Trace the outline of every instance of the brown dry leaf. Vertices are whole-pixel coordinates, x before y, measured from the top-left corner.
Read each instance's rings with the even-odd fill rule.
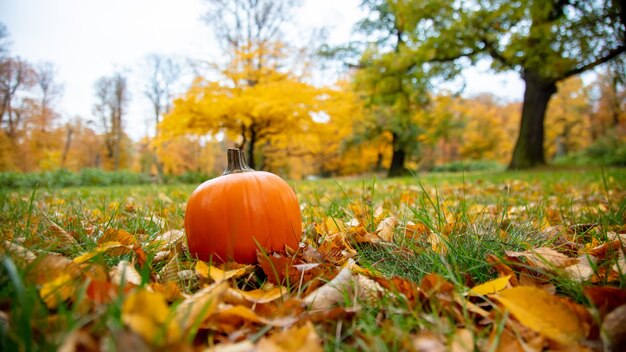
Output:
[[[514,287],[519,285],[519,283],[516,275],[512,268],[504,263],[496,256],[492,254],[487,254],[487,262],[491,264],[497,271],[499,276],[510,276],[510,284]]]
[[[434,273],[430,273],[422,278],[420,285],[420,289],[426,298],[429,298],[436,294],[443,293],[450,293],[454,292],[454,285],[447,280],[443,277]]]
[[[60,275],[66,273],[73,277],[78,277],[82,271],[81,267],[70,259],[59,254],[54,253],[46,255],[35,261],[31,270],[28,271],[27,279],[35,284],[40,285],[50,281]]]
[[[86,290],[86,296],[93,302],[100,304],[107,304],[113,301],[117,297],[121,287],[107,280],[90,280],[89,284]],[[124,288],[124,292],[128,292],[132,289],[132,285],[128,285]]]
[[[111,278],[111,282],[115,284],[123,287],[126,283],[130,283],[138,286],[142,284],[142,278],[138,271],[135,269],[134,265],[124,259],[118,263],[118,265],[110,270],[109,275]]]
[[[481,350],[485,350],[499,352],[525,352],[527,351],[522,344],[518,337],[510,328],[506,328],[498,335],[498,328],[497,324],[495,324],[490,334],[489,339],[489,348],[484,348]],[[497,346],[493,346],[497,343]]]
[[[626,304],[623,304],[607,314],[602,323],[602,338],[605,344],[605,351],[626,351]]]
[[[58,348],[58,352],[74,352],[78,351],[85,352],[93,351],[95,352],[101,350],[99,344],[94,337],[85,330],[81,329],[77,329],[72,332],[66,337],[64,339],[62,344]]]
[[[295,258],[286,257],[278,253],[275,253],[266,255],[258,251],[257,252],[257,258],[260,266],[267,277],[268,281],[273,284],[281,285],[288,279],[288,283],[292,284],[299,281],[300,275],[300,271],[294,267],[295,262]]]
[[[244,340],[236,343],[221,343],[205,350],[205,352],[253,352],[257,351],[252,341],[248,340]]]
[[[76,239],[60,226],[49,218],[44,216],[44,218],[48,221],[50,225],[48,228],[48,237],[56,239],[57,243],[58,243],[59,247],[64,248],[78,245]]]
[[[312,311],[321,310],[329,310],[344,300],[346,294],[356,289],[352,274],[350,269],[346,264],[342,269],[332,280],[311,293],[303,299],[304,303],[309,306]]]
[[[571,258],[564,255],[551,248],[545,247],[541,247],[521,252],[507,251],[504,253],[510,258],[515,258],[521,256],[526,257],[529,265],[543,269],[552,271],[558,268],[559,269],[565,268],[569,266],[577,264],[580,260],[577,258]]]
[[[184,232],[181,230],[170,230],[153,238],[151,242],[150,241],[151,245],[155,246],[154,252],[158,252],[167,250],[172,248],[183,242],[184,238]]]
[[[431,232],[430,228],[425,224],[421,222],[415,223],[409,221],[406,225],[405,228],[405,236],[409,238],[415,239],[419,239],[426,235],[430,234]]]
[[[179,272],[183,269],[180,264],[179,258],[177,256],[173,256],[169,261],[159,272],[158,277],[159,281],[163,283],[172,282],[178,282],[179,278]]]
[[[614,287],[606,286],[604,287],[590,286],[584,288],[583,291],[585,295],[598,310],[601,318],[626,302],[626,289],[622,289]]]
[[[175,324],[166,324],[172,317],[165,299],[160,293],[149,291],[145,289],[137,289],[127,296],[122,306],[122,321],[146,340],[151,343],[162,344],[167,341],[177,340],[180,336],[180,332]]]
[[[501,303],[520,323],[545,336],[562,344],[568,345],[577,343],[587,335],[583,324],[579,319],[577,312],[572,309],[572,305],[567,303],[562,299],[538,288],[521,286],[502,291],[497,295],[489,296]]]
[[[379,236],[382,241],[387,242],[393,242],[394,238],[394,233],[396,226],[399,222],[395,216],[390,216],[381,221],[378,225],[375,233]]]
[[[507,276],[497,278],[484,283],[473,287],[467,294],[469,296],[483,296],[499,292],[509,286],[510,286],[510,282],[511,276],[507,274]]]
[[[257,350],[267,352],[322,352],[323,350],[321,340],[317,334],[313,325],[311,322],[308,322],[300,327],[293,327],[287,330],[282,331],[261,339],[257,345]]]
[[[415,351],[422,352],[444,352],[447,350],[446,347],[440,338],[429,332],[422,332],[412,340],[412,346]]]
[[[383,288],[394,293],[403,295],[411,306],[414,306],[419,298],[420,294],[420,289],[416,283],[407,279],[399,277],[394,277],[390,279],[385,278],[381,277],[373,277],[374,280]]]
[[[589,281],[595,273],[594,267],[596,262],[596,258],[585,255],[578,258],[580,261],[576,264],[569,266],[564,269],[567,274],[573,279],[578,282]]]
[[[345,233],[341,232],[327,237],[318,247],[318,251],[326,261],[339,265],[343,264],[347,259],[354,257],[357,253],[355,249],[347,242]]]
[[[473,334],[467,329],[459,329],[455,331],[454,335],[450,344],[450,352],[473,352],[475,343]]]
[[[34,261],[37,257],[33,252],[24,247],[19,244],[9,241],[3,239],[0,251],[4,254],[9,253],[12,258],[19,259],[25,261],[26,263],[30,263]]]
[[[227,282],[221,282],[204,288],[198,291],[186,299],[179,305],[176,308],[174,321],[177,323],[184,335],[189,334],[192,326],[203,323],[210,315],[214,313],[219,303],[221,303],[223,294],[224,294],[229,286]]]
[[[351,243],[377,243],[381,241],[381,239],[378,235],[370,233],[366,229],[363,225],[358,225],[354,227],[351,227],[348,231],[348,235],[350,239]]]

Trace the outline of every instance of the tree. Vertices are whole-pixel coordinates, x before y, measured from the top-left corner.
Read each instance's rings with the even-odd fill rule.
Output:
[[[274,72],[259,80],[254,86],[234,87],[202,79],[197,79],[184,97],[176,100],[170,114],[166,115],[160,127],[163,134],[158,137],[162,140],[188,133],[192,133],[200,135],[226,133],[227,137],[237,140],[237,146],[246,150],[246,156],[251,167],[256,164],[255,152],[259,144],[271,144],[273,138],[282,134],[296,134],[309,128],[312,122],[311,112],[320,110],[327,93],[326,91],[301,82],[287,75]]]
[[[367,115],[367,128],[361,133],[384,135],[389,135],[392,148],[391,162],[388,171],[388,177],[398,176],[406,173],[405,164],[407,157],[417,152],[419,128],[412,120],[416,112],[426,104],[428,87],[427,76],[421,66],[415,65],[407,44],[407,29],[403,20],[398,14],[393,3],[385,0],[367,0],[362,3],[369,11],[369,15],[357,25],[358,30],[366,35],[368,44],[360,59],[355,77],[355,87],[363,99]]]
[[[164,114],[170,111],[174,99],[175,89],[175,85],[180,78],[182,71],[181,65],[173,58],[155,54],[147,56],[146,61],[148,68],[148,78],[144,88],[144,93],[150,102],[152,108],[155,125],[155,136],[157,136],[159,124]],[[144,157],[152,160],[150,164],[156,166],[158,181],[162,182],[164,173],[163,166],[156,153],[148,153],[149,150],[144,148]]]
[[[0,124],[9,140],[16,142],[19,126],[23,120],[18,108],[21,100],[20,92],[30,90],[36,83],[36,73],[32,66],[27,62],[19,58],[7,57],[0,62]]]
[[[127,86],[126,76],[119,72],[107,77],[102,77],[96,81],[95,85],[96,97],[97,100],[93,107],[94,115],[99,116],[104,135],[104,141],[107,154],[107,158],[113,162],[113,169],[117,171],[120,167],[122,141],[125,135],[123,129],[123,118],[126,112],[126,107],[130,98]]]
[[[552,158],[566,155],[569,153],[580,150],[588,146],[591,141],[591,125],[588,115],[591,114],[591,106],[589,97],[588,88],[583,85],[583,80],[579,77],[572,77],[564,81],[558,82],[558,92],[550,102],[546,114],[546,134],[545,147],[548,157]]]
[[[544,148],[544,127],[545,113],[551,97],[556,93],[558,82],[592,69],[621,55],[626,49],[624,42],[626,31],[625,25],[620,19],[620,7],[617,1],[608,0],[588,1],[550,0],[543,1],[521,0],[515,1],[493,0],[458,2],[435,0],[411,1],[396,1],[395,10],[406,22],[412,36],[410,42],[420,60],[430,64],[444,62],[467,63],[467,58],[474,62],[481,58],[491,58],[493,68],[497,70],[516,70],[526,84],[519,134],[509,167],[513,169],[537,166],[545,163]]]
[[[212,81],[201,78],[196,79],[184,98],[176,100],[172,111],[160,125],[170,133],[177,130],[179,134],[192,132],[200,134],[225,132],[228,137],[236,141],[237,147],[244,150],[250,167],[262,166],[262,159],[256,153],[260,146],[266,146],[274,141],[276,136],[288,132],[293,133],[303,128],[312,121],[309,114],[322,99],[323,92],[303,82],[295,72],[304,72],[287,66],[290,48],[281,41],[283,26],[298,2],[287,0],[276,1],[272,0],[209,0],[210,9],[205,20],[213,27],[216,37],[229,61],[225,63],[214,63],[213,67],[219,71],[221,79]],[[297,65],[306,64],[298,61]]]
[[[182,66],[173,58],[155,54],[152,54],[146,57],[146,61],[148,69],[148,78],[144,87],[144,93],[150,102],[153,114],[153,118],[155,123],[155,135],[158,135],[158,124],[160,123],[162,116],[170,110],[174,99],[175,89],[175,84],[180,80],[182,72]]]

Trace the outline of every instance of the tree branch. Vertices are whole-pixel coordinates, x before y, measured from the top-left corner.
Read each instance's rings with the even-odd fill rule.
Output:
[[[605,56],[600,58],[595,61],[582,66],[571,70],[566,72],[557,79],[557,81],[565,79],[592,69],[615,58],[626,51],[626,45],[621,45],[616,48],[612,50]]]

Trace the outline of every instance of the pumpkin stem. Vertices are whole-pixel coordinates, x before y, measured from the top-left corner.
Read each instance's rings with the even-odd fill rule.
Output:
[[[245,158],[241,150],[233,148],[229,148],[227,151],[227,156],[228,164],[225,170],[222,175],[226,175],[236,173],[246,172],[250,172],[255,171],[247,165]]]

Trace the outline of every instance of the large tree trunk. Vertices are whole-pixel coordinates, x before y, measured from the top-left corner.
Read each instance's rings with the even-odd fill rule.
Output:
[[[552,96],[557,90],[555,81],[542,78],[538,73],[530,71],[525,71],[523,77],[525,84],[525,89],[519,135],[515,147],[511,161],[509,165],[510,170],[529,168],[542,165],[545,165],[544,142],[544,121],[548,103]]]
[[[399,137],[396,133],[392,133],[392,139],[393,151],[392,158],[390,166],[388,170],[388,177],[394,177],[401,176],[406,174],[405,166],[406,152],[402,145],[399,141]]]

